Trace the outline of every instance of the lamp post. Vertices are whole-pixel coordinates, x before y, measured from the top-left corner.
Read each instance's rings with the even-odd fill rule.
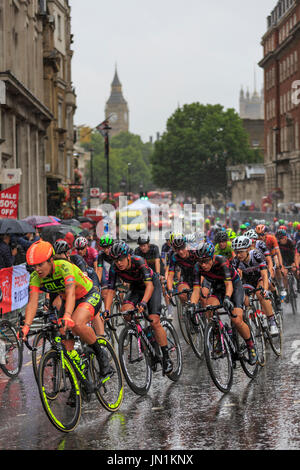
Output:
[[[131,163],[129,162],[127,163],[128,175],[128,192],[130,198],[131,188]]]
[[[278,185],[278,157],[280,150],[280,143],[279,139],[280,135],[280,127],[276,127],[272,129],[275,133],[275,191],[276,195],[275,200],[275,216],[277,219],[278,215],[278,199],[277,195]]]
[[[104,147],[106,162],[106,166],[107,188],[107,199],[109,199],[110,187],[110,180],[109,159],[109,131],[111,130],[110,123],[110,122],[114,123],[117,117],[115,114],[112,114],[96,127],[97,130],[101,133],[104,138]]]

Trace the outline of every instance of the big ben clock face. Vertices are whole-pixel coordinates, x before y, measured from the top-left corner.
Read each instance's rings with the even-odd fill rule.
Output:
[[[111,123],[115,123],[118,119],[118,114],[114,112],[110,115],[109,119]]]

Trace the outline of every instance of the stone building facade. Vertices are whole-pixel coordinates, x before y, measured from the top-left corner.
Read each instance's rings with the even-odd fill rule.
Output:
[[[113,115],[113,119],[111,121],[111,128],[110,135],[112,136],[116,135],[121,132],[129,132],[129,111],[127,102],[123,96],[122,87],[121,83],[118,76],[117,69],[116,69],[113,81],[111,85],[111,93],[105,107],[105,116],[106,120],[110,115]]]
[[[51,189],[56,185],[50,184],[53,179],[57,182],[68,183],[72,176],[73,115],[76,107],[74,91],[71,84],[71,57],[70,8],[67,0],[0,0],[0,164],[0,168],[21,169],[19,212],[19,219],[31,214],[47,214],[50,207],[53,213],[54,207],[51,203]]]
[[[265,123],[265,157],[266,179],[266,194],[274,193],[278,195],[280,202],[300,202],[300,101],[297,97],[297,88],[299,88],[300,72],[299,62],[300,58],[300,0],[279,0],[267,19],[267,30],[262,39],[263,57],[259,64],[264,69]]]

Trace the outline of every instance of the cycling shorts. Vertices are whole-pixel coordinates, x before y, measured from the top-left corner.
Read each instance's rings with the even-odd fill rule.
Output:
[[[234,306],[234,308],[238,308],[243,309],[244,303],[245,294],[243,286],[241,280],[240,280],[233,282],[233,291],[232,295],[230,299]],[[226,294],[225,287],[219,286],[214,287],[212,283],[211,288],[211,293],[208,295],[211,297],[215,297],[219,300],[220,304],[222,304],[225,296]]]
[[[154,288],[152,295],[150,299],[147,303],[148,309],[148,315],[155,314],[161,315],[161,306],[162,290],[160,282],[158,277],[156,273],[155,273],[152,280]],[[134,308],[140,302],[142,301],[144,294],[145,290],[135,289],[133,288],[128,291],[124,299],[123,304],[131,304]]]

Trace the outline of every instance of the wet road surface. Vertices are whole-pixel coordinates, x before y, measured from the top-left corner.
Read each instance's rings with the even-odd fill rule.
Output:
[[[284,309],[284,347],[282,356],[277,359],[268,346],[267,364],[252,382],[239,367],[235,370],[234,381],[231,391],[225,395],[218,391],[212,382],[206,367],[205,360],[199,361],[180,335],[184,359],[182,375],[178,383],[173,383],[159,373],[154,374],[151,389],[146,397],[138,397],[125,385],[125,396],[121,409],[116,414],[110,414],[103,409],[96,399],[89,403],[84,403],[80,424],[71,434],[64,434],[56,430],[48,420],[42,408],[33,374],[30,355],[25,347],[24,365],[20,375],[16,380],[8,379],[0,370],[0,449],[22,449],[27,450],[48,449],[125,450],[224,449],[290,449],[300,449],[300,402],[299,379],[300,355],[300,315],[294,317],[288,304]],[[173,322],[179,332],[176,318]]]

